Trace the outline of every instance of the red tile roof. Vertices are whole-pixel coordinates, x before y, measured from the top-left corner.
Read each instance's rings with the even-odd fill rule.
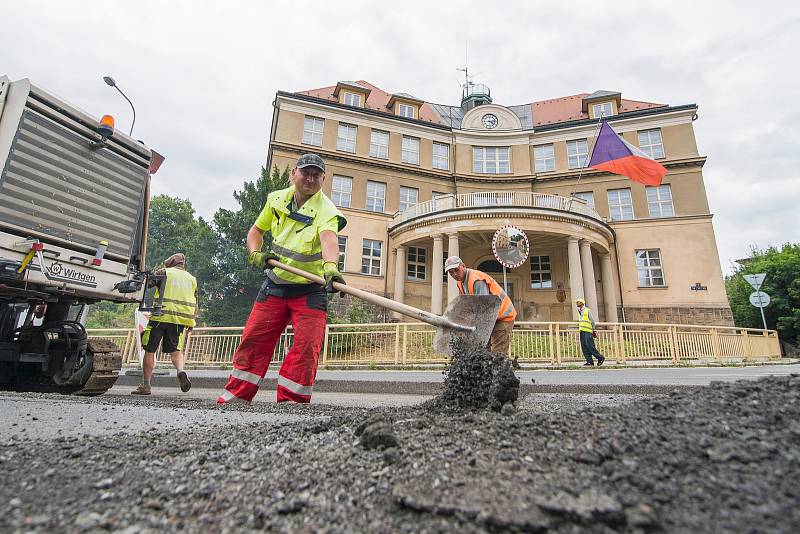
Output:
[[[582,99],[590,94],[588,92],[575,95],[552,99],[532,102],[531,105],[534,127],[590,118],[587,113],[582,112]],[[362,79],[356,82],[371,90],[365,107],[381,112],[392,114],[391,110],[386,107],[392,95]],[[663,107],[668,105],[626,99],[622,99],[619,113]],[[332,95],[336,86],[332,86],[297,92],[300,94],[312,96],[334,102],[339,101]],[[445,124],[430,104],[424,103],[420,110],[420,117],[422,121]]]

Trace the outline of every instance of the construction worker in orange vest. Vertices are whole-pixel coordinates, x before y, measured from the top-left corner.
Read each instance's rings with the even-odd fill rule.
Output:
[[[444,269],[457,283],[458,289],[461,294],[478,295],[497,295],[501,300],[501,305],[497,317],[487,348],[492,351],[508,355],[509,353],[511,335],[516,315],[516,311],[509,297],[496,281],[489,275],[478,270],[468,269],[459,256],[451,256],[445,262]],[[520,368],[515,357],[511,364],[516,368]]]

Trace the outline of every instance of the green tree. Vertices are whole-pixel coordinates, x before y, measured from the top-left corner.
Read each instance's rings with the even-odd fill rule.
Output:
[[[771,303],[764,311],[768,328],[777,329],[782,340],[796,346],[800,344],[800,244],[786,244],[781,248],[771,247],[765,250],[753,249],[750,259],[731,276],[726,279],[726,288],[735,322],[738,326],[757,328],[763,328],[760,311],[749,303],[749,296],[753,289],[743,278],[742,274],[767,273],[761,290],[770,295]]]
[[[213,224],[219,240],[217,263],[218,276],[214,304],[208,311],[208,319],[210,323],[222,325],[244,325],[263,281],[263,275],[247,263],[247,253],[246,238],[248,232],[262,210],[267,197],[272,192],[289,186],[289,169],[288,165],[282,172],[275,165],[271,173],[262,167],[259,177],[252,181],[246,181],[240,191],[234,191],[233,195],[239,206],[238,210],[218,209],[213,218]],[[270,235],[265,234],[265,248],[269,245]]]
[[[138,307],[134,304],[123,304],[106,301],[102,301],[90,306],[86,320],[86,328],[130,328],[134,327],[134,310]]]

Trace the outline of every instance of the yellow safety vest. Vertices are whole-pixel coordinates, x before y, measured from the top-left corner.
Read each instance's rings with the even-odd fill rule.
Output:
[[[321,191],[310,198],[295,212],[291,212],[289,206],[294,196],[295,186],[271,193],[255,225],[264,231],[267,224],[272,235],[271,251],[279,256],[281,262],[319,276],[324,276],[322,254],[319,235],[321,231],[330,230],[336,233],[346,225],[346,220],[330,199]],[[279,268],[275,268],[267,272],[267,276],[276,284],[306,284],[311,283],[306,279]]]
[[[592,322],[589,317],[589,308],[584,305],[579,322],[579,331],[584,332],[593,332]]]
[[[167,278],[165,285],[162,311],[164,315],[156,316],[151,316],[151,320],[189,326],[193,328],[196,324],[195,320],[197,283],[195,277],[181,269],[171,267],[165,269]],[[158,298],[160,292],[156,289],[154,303]]]

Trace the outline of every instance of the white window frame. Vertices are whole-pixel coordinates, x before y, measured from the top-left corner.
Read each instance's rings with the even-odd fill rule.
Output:
[[[477,174],[511,174],[510,156],[511,147],[487,147],[473,146],[473,172]]]
[[[338,267],[341,272],[345,271],[346,256],[347,236],[337,235],[339,254],[338,263]]]
[[[411,207],[419,203],[419,190],[416,188],[401,186],[400,188],[399,211],[402,212]]]
[[[666,287],[666,280],[664,275],[663,264],[659,249],[642,249],[636,250],[635,255],[637,269],[639,288],[661,287]]]
[[[427,276],[427,249],[423,247],[419,247],[409,246],[407,252],[406,280],[411,281],[425,281]]]
[[[365,209],[371,211],[381,213],[385,212],[386,185],[385,183],[373,181],[368,181],[367,183]]]
[[[362,256],[361,273],[372,276],[381,276],[382,242],[383,241],[367,239],[363,239],[362,244]]]
[[[638,131],[638,135],[639,149],[653,159],[664,159],[665,157],[662,134],[660,128]]]
[[[586,201],[587,205],[593,209],[595,208],[595,204],[594,193],[593,191],[588,191],[584,192],[578,192],[574,193],[574,196],[583,200]]]
[[[568,169],[576,169],[588,166],[588,138],[574,140],[567,141]]]
[[[534,146],[535,172],[550,172],[555,170],[554,145],[551,143],[542,145]]]
[[[356,107],[361,107],[362,95],[358,93],[348,92],[344,92],[343,103],[346,105]]]
[[[407,136],[404,135],[402,139],[402,162],[417,165],[419,164],[420,140],[419,138]]]
[[[411,105],[398,102],[398,116],[413,119],[415,118],[415,107]]]
[[[553,289],[552,270],[552,265],[550,255],[541,255],[537,256],[530,256],[530,289]]]
[[[663,184],[659,186],[646,186],[646,190],[648,205],[649,216],[653,218],[674,217],[675,213],[673,203],[673,198],[671,194],[671,188],[669,184]]]
[[[337,137],[337,150],[351,153],[355,153],[356,149],[357,126],[345,123],[339,123]]]
[[[633,207],[631,192],[631,188],[616,189],[608,190],[607,195],[608,195],[609,217],[611,221],[616,221],[631,220],[635,218]]]
[[[375,158],[384,159],[388,159],[388,152],[390,135],[388,131],[372,129],[370,136],[370,156]]]
[[[449,153],[450,145],[443,143],[433,142],[432,157],[432,168],[444,170],[449,170]]]
[[[596,103],[592,105],[593,118],[608,117],[613,115],[613,107],[611,102],[604,102],[602,103]]]
[[[322,146],[324,127],[324,119],[312,116],[305,116],[304,121],[304,125],[302,137],[302,143],[305,144],[315,146]]]
[[[337,207],[350,208],[352,199],[352,186],[353,180],[352,178],[333,174],[331,194],[331,200]]]

